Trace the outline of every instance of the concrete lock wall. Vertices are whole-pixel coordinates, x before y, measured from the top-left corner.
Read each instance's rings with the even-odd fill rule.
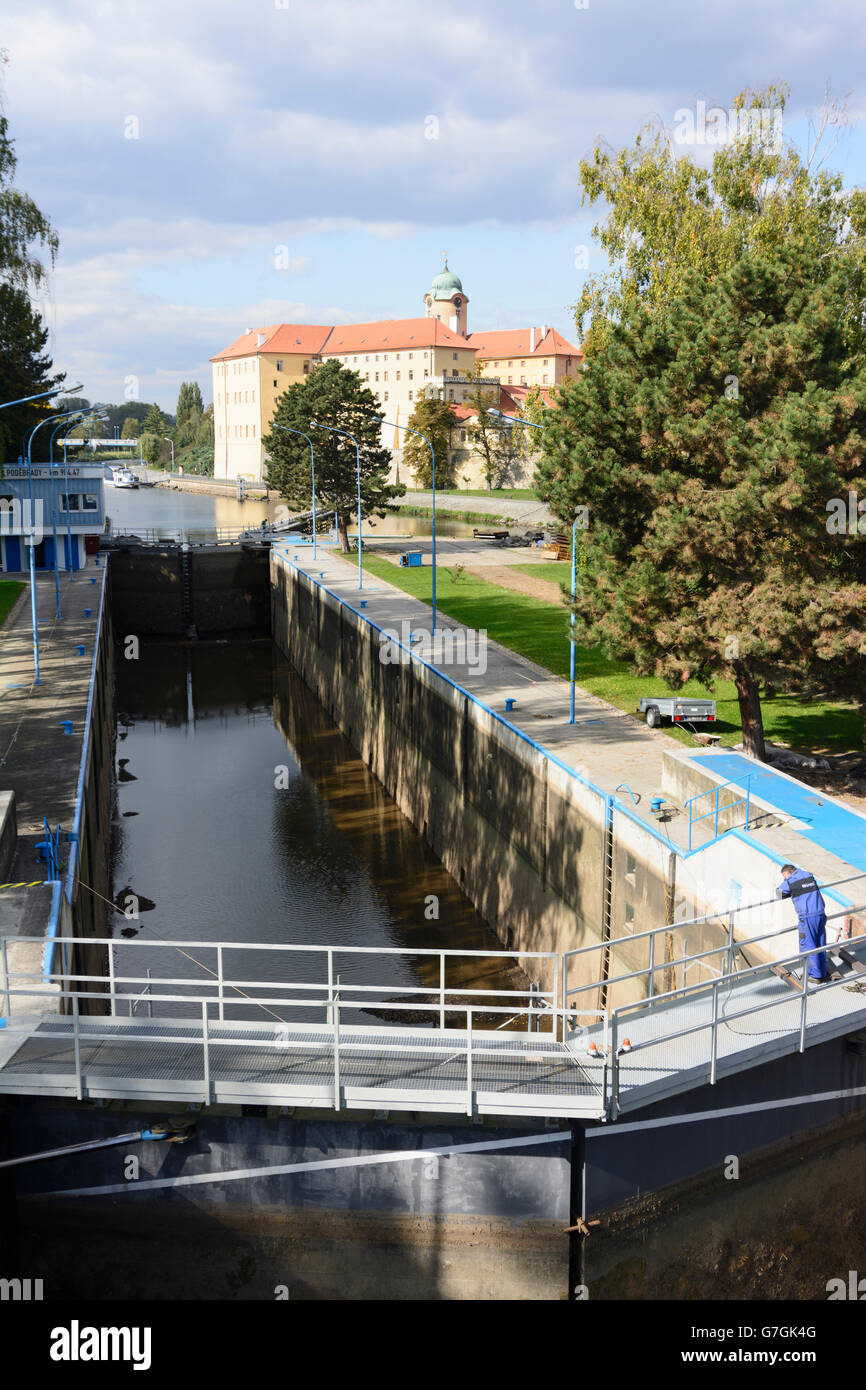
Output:
[[[112,782],[115,730],[113,697],[114,685],[114,647],[111,615],[112,577],[110,566],[105,578],[97,629],[90,691],[78,781],[73,836],[64,887],[65,908],[58,925],[58,935],[72,934],[83,940],[108,935],[107,904],[111,887],[110,863]],[[104,946],[76,946],[73,968],[84,973],[104,973],[106,958]],[[81,1001],[81,1012],[103,1012],[102,1002],[94,999]]]
[[[565,1299],[567,1291],[571,1136],[545,1132],[543,1124],[527,1129],[415,1118],[384,1122],[368,1116],[183,1113],[174,1120],[197,1124],[188,1144],[135,1143],[14,1169],[19,1267],[45,1280],[45,1298],[305,1300]],[[68,1144],[139,1130],[165,1118],[164,1112],[109,1109],[28,1100],[7,1115],[9,1153],[27,1153],[55,1145],[60,1131]],[[489,1145],[489,1151],[459,1151],[462,1146]],[[183,1180],[200,1176],[209,1180],[185,1185]],[[75,1197],[46,1196],[77,1189]]]
[[[272,628],[274,639],[366,762],[508,948],[561,952],[601,940],[607,915],[607,935],[619,933],[631,921],[638,932],[669,920],[675,885],[672,852],[647,828],[616,809],[606,796],[568,772],[486,708],[419,659],[407,664],[382,664],[377,627],[278,556],[271,556]],[[590,952],[570,964],[570,984],[597,979],[598,953]],[[646,965],[645,943],[636,943],[622,970]],[[646,993],[645,979],[635,988]],[[633,996],[617,995],[617,1004]]]

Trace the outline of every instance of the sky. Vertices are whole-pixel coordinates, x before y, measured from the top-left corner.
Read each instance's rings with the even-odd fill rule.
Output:
[[[866,6],[856,0],[728,0],[724,6],[674,0],[352,0],[74,0],[5,0],[3,102],[19,161],[16,181],[51,220],[60,237],[60,253],[42,307],[56,366],[93,401],[154,400],[173,411],[181,380],[198,380],[206,402],[212,398],[210,358],[250,327],[281,322],[340,323],[424,314],[423,296],[446,254],[468,297],[469,331],[549,323],[575,342],[573,308],[585,276],[605,268],[591,231],[605,210],[582,205],[577,166],[599,139],[620,148],[649,120],[675,127],[678,110],[729,105],[738,89],[785,81],[792,88],[784,135],[802,144],[828,90],[847,101],[851,123],[831,157],[849,183],[866,183]]]

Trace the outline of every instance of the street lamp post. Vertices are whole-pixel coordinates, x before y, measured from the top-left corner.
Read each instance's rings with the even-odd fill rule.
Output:
[[[572,563],[571,588],[572,610],[570,616],[570,707],[569,724],[575,724],[575,652],[574,629],[575,625],[574,606],[576,595],[576,539],[577,519],[575,518],[572,529]],[[542,425],[524,419],[516,420],[505,415],[501,410],[492,407],[487,410],[488,414],[500,420],[503,428],[513,429],[522,426],[538,429],[543,429]]]
[[[311,427],[321,428],[333,433],[349,438],[354,444],[356,453],[357,481],[357,514],[358,536],[358,566],[359,576],[358,589],[362,591],[363,584],[362,553],[361,489],[360,452],[357,439],[347,431],[324,425],[312,419],[310,423]]]
[[[295,433],[306,439],[310,447],[312,483],[313,543],[313,557],[315,561],[317,554],[316,543],[316,499],[315,476],[314,448],[312,439],[302,431],[273,423],[273,428],[279,429],[285,432]]]
[[[432,634],[435,635],[436,629],[437,595],[437,553],[436,530],[436,471],[435,452],[431,441],[419,431],[411,427],[400,425],[395,422],[393,427],[413,434],[423,439],[430,451],[432,464]],[[379,419],[378,424],[391,426],[391,422]]]
[[[19,398],[8,402],[0,403],[0,409],[14,406],[37,400],[41,400],[58,394],[56,387],[47,391],[23,398]],[[82,389],[83,384],[68,388],[69,393]]]
[[[51,488],[52,530],[54,553],[54,565],[56,608],[56,615],[58,619],[62,618],[59,579],[57,530],[56,519],[56,494],[54,480],[54,468],[53,449],[54,439],[58,432],[63,427],[67,417],[63,417],[51,433],[49,444],[49,472]],[[71,526],[70,517],[68,483],[68,470],[66,474],[67,484],[66,501],[67,523],[68,534]],[[71,544],[67,541],[67,561],[71,564]],[[86,412],[75,412],[75,416],[80,419]]]
[[[174,443],[170,436],[164,436],[163,438],[170,443],[171,453],[171,476],[174,472]]]

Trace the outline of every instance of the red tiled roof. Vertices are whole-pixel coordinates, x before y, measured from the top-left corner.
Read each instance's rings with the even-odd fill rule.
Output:
[[[411,348],[427,348],[437,346],[449,346],[466,349],[471,346],[468,341],[435,318],[423,317],[336,326],[327,345],[326,355],[330,355]]]
[[[540,330],[536,330],[536,347],[530,350],[530,328],[526,329],[472,333],[468,337],[469,344],[476,349],[477,357],[483,360],[520,357],[565,355],[582,358],[581,350],[569,342],[553,328],[549,328],[543,338],[540,334]]]
[[[528,386],[503,386],[500,382],[500,409],[506,411],[517,410],[522,412],[528,393],[535,388]],[[539,388],[543,402],[548,407],[552,407],[554,403],[554,398],[550,389],[542,387]]]
[[[254,328],[242,335],[225,350],[209,360],[214,361],[263,353],[281,352],[290,355],[294,353],[299,355],[314,356],[319,354],[333,331],[332,326],[278,324],[269,326]],[[265,339],[259,346],[258,341],[260,335]]]

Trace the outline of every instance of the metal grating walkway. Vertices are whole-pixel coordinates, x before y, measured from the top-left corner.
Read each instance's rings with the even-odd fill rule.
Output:
[[[77,1078],[74,1020],[23,1019],[0,1035],[0,1090],[56,1095],[119,1098],[185,1099],[216,1103],[245,1102],[336,1107],[334,1032],[327,1026],[290,1027],[227,1022],[209,1025],[206,1067],[200,1029],[195,1022],[82,1017],[79,1024],[80,1089]],[[545,1035],[474,1033],[469,1057],[468,1034],[461,1030],[387,1029],[360,1026],[340,1028],[337,1064],[340,1107],[352,1108],[425,1109],[458,1113],[599,1116],[603,1115],[603,1065],[576,1058],[567,1045]]]

